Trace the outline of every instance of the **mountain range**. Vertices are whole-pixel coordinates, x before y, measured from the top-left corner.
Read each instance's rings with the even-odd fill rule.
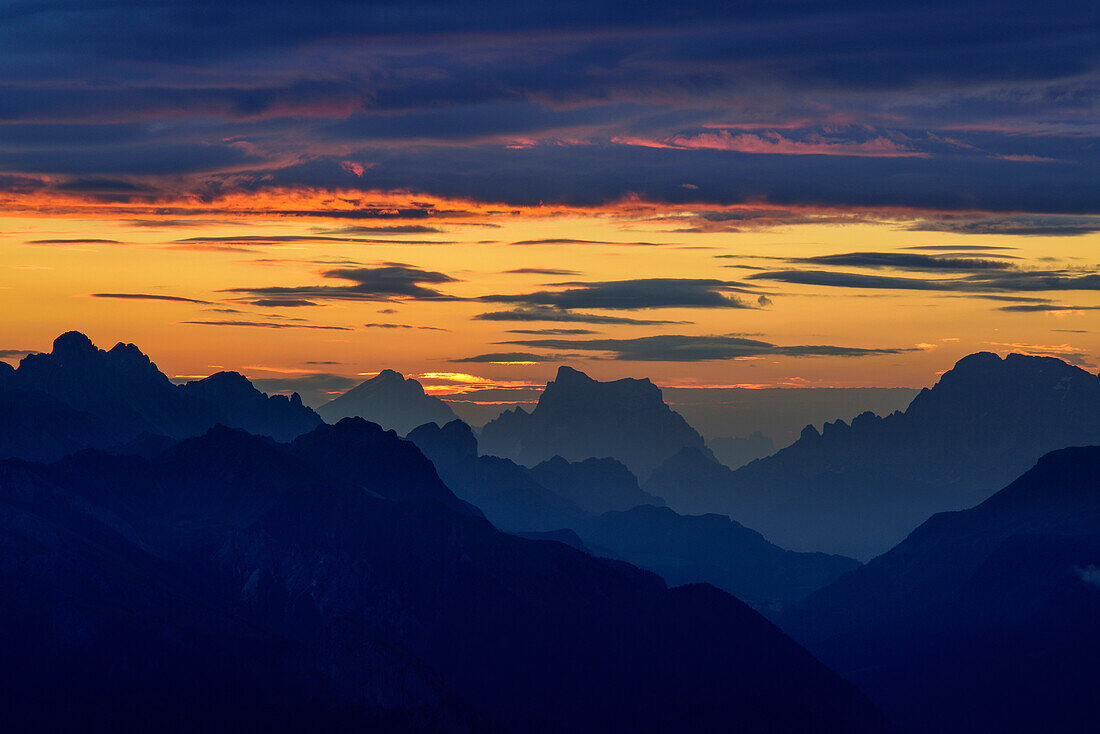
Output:
[[[732,472],[699,452],[683,451],[655,470],[643,489],[663,497],[672,509],[683,512],[720,512],[758,530],[772,541],[794,550],[818,550],[866,559],[887,550],[935,512],[965,508],[982,501],[1031,466],[1043,454],[1062,447],[1100,443],[1100,377],[1054,358],[979,353],[963,358],[931,388],[922,390],[905,410],[883,418],[866,412],[848,424],[840,420],[825,424],[821,432],[809,425],[795,444]]]
[[[174,385],[136,345],[119,343],[109,350],[98,349],[83,333],[69,332],[56,338],[50,353],[28,354],[16,369],[0,369],[0,403],[5,409],[0,417],[0,456],[45,460],[56,459],[83,448],[106,448],[126,444],[144,436],[162,436],[177,439],[201,434],[218,422],[286,441],[321,424],[322,420],[296,396],[266,395],[257,391],[245,377],[228,371],[182,385]]]
[[[877,701],[896,722],[915,732],[1028,731],[1091,732],[1100,727],[1094,694],[1100,684],[1096,624],[1100,617],[1100,446],[1061,449],[1046,455],[1020,477],[973,509],[935,514],[896,547],[813,594],[782,616],[783,626]]]
[[[554,540],[530,540],[503,534],[451,495],[422,454],[393,433],[350,418],[283,444],[220,425],[150,458],[83,451],[54,464],[0,461],[0,593],[0,640],[11,663],[0,667],[5,719],[16,729],[155,729],[169,731],[394,731],[655,732],[731,729],[767,732],[884,732],[892,729],[863,696],[744,604],[706,584],[669,588],[656,576],[619,562],[600,560]]]
[[[694,447],[709,453],[702,437],[663,401],[660,389],[647,379],[623,379],[610,382],[599,382],[570,367],[562,366],[553,381],[548,383],[535,408],[528,413],[522,406],[506,412],[484,426],[480,435],[482,452],[507,458],[529,467],[558,456],[572,462],[592,458],[612,457],[623,463],[638,477],[644,478],[665,459],[684,447]]]
[[[363,382],[318,408],[318,413],[327,422],[334,423],[344,417],[360,417],[405,436],[415,428],[426,423],[445,424],[458,418],[451,408],[440,399],[425,392],[421,383],[390,369],[384,369],[375,376]]]
[[[802,598],[860,564],[847,557],[787,551],[765,540],[761,535],[721,515],[685,516],[663,507],[665,501],[642,490],[630,470],[614,459],[590,459],[571,463],[558,456],[529,469],[501,457],[479,455],[478,440],[470,428],[459,420],[441,426],[426,424],[407,435],[433,462],[445,482],[459,497],[483,510],[487,518],[500,528],[529,537],[552,537],[597,555],[623,560],[658,573],[670,584],[706,582],[731,593],[758,609],[772,611]]]

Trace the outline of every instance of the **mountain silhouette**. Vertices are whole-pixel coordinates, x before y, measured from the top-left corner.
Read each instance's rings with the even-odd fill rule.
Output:
[[[1003,359],[987,352],[964,357],[931,388],[922,390],[905,411],[882,418],[866,412],[851,422],[826,423],[821,433],[809,425],[795,444],[726,475],[696,458],[664,473],[690,498],[685,501],[669,482],[644,485],[645,490],[663,497],[673,509],[722,512],[758,530],[775,543],[797,550],[823,550],[865,559],[885,551],[935,512],[965,508],[980,502],[1027,469],[1044,453],[1067,446],[1100,443],[1100,378],[1058,359],[1011,354]]]
[[[508,458],[529,467],[558,455],[572,462],[594,457],[612,457],[623,463],[639,478],[644,478],[665,459],[687,445],[706,451],[703,438],[662,400],[661,390],[646,379],[622,379],[610,382],[599,382],[570,367],[562,366],[553,381],[548,383],[535,408],[529,413],[521,407],[506,411],[483,427],[480,437],[483,453]]]
[[[580,507],[538,482],[527,468],[500,457],[479,455],[478,440],[468,425],[458,419],[440,427],[433,423],[423,425],[408,434],[408,438],[432,461],[446,485],[459,497],[479,508],[494,525],[504,530],[517,533],[554,531],[572,526],[587,515]]]
[[[463,499],[480,508],[497,527],[530,538],[555,540],[600,556],[622,560],[659,574],[671,585],[706,582],[731,593],[758,609],[771,612],[803,597],[860,564],[852,559],[818,553],[793,553],[769,543],[760,534],[722,516],[689,517],[663,507],[663,501],[639,489],[635,477],[615,459],[591,459],[570,463],[558,457],[529,469],[503,458],[478,455],[478,440],[464,422],[454,421],[442,427],[427,423],[407,436],[432,460],[446,484]],[[725,472],[730,471],[694,449],[686,449]]]
[[[405,377],[394,370],[386,369],[320,407],[317,412],[327,421],[333,424],[344,417],[360,417],[404,436],[420,425],[433,422],[442,425],[458,418],[449,406],[437,397],[426,394],[422,386],[417,380]]]
[[[174,385],[136,345],[119,343],[105,352],[79,332],[68,332],[56,338],[51,353],[29,354],[20,361],[19,367],[0,377],[0,400],[11,409],[0,416],[0,456],[50,461],[84,448],[107,448],[131,443],[141,436],[162,436],[174,439],[200,435],[218,422],[286,441],[322,423],[318,415],[302,404],[298,396],[268,396],[256,390],[247,379],[236,373],[225,372],[181,386]]]
[[[568,500],[589,514],[597,515],[616,510],[627,510],[642,505],[664,506],[664,500],[641,490],[635,476],[620,462],[611,458],[590,458],[580,462],[569,462],[559,456],[530,468],[530,474],[540,484]]]
[[[288,445],[220,426],[149,458],[85,451],[49,466],[11,459],[0,463],[0,594],[0,641],[13,665],[2,666],[5,720],[39,729],[155,728],[159,730],[396,731],[654,732],[719,730],[850,732],[889,731],[889,724],[860,694],[746,605],[708,585],[667,588],[658,577],[619,562],[599,560],[558,542],[510,537],[464,508],[440,500],[424,459],[392,433],[347,420]],[[317,449],[326,440],[359,445],[363,476],[350,484],[325,470],[333,453]],[[404,466],[417,480],[413,489],[398,486]],[[383,456],[391,464],[382,475],[371,474]]]
[[[265,394],[256,389],[248,379],[236,372],[219,372],[204,379],[188,382],[182,386],[182,392],[217,406],[220,412],[220,418],[229,425],[262,435],[268,435],[279,441],[288,441],[316,427],[322,422],[316,412],[305,406],[296,392],[290,396]]]
[[[576,530],[584,544],[598,554],[608,555],[658,573],[671,585],[705,581],[725,590],[758,609],[773,612],[810,594],[860,565],[853,559],[819,553],[798,553],[781,549],[764,539],[760,534],[721,515],[684,516],[664,507],[640,506],[626,511],[608,513],[580,524]]]
[[[679,513],[690,515],[709,514],[721,500],[725,500],[733,483],[733,471],[727,466],[719,462],[711,455],[695,447],[685,447],[668,458],[658,466],[644,484],[645,491],[665,498],[668,505]]]
[[[900,722],[915,731],[1047,731],[1054,719],[1060,732],[1086,732],[1100,729],[1100,713],[1092,702],[1100,677],[1095,664],[1100,648],[1095,632],[1100,609],[1100,446],[1053,451],[1004,489],[972,509],[936,514],[895,548],[810,596],[785,618],[783,625],[841,672],[855,681]]]

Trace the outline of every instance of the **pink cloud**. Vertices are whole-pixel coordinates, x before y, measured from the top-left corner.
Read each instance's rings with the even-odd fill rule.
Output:
[[[925,153],[913,150],[882,136],[858,142],[816,135],[812,135],[800,141],[788,138],[776,132],[734,134],[725,129],[714,133],[701,133],[694,135],[676,135],[658,140],[635,138],[614,138],[612,142],[646,147],[663,148],[721,150],[760,154],[863,156],[870,157],[926,157]]]

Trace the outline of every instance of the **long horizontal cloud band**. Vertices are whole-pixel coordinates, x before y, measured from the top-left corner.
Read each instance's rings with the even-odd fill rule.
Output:
[[[859,357],[897,354],[917,350],[913,348],[864,348],[822,345],[781,346],[762,341],[733,336],[658,335],[628,339],[544,339],[507,341],[501,343],[532,348],[607,352],[612,354],[614,359],[630,361],[680,361],[687,362],[745,358],[765,356],[804,357]]]

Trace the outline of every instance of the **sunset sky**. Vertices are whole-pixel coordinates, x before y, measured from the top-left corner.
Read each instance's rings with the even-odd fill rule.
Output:
[[[542,384],[565,362],[602,379],[646,375],[667,386],[926,386],[961,356],[979,350],[1055,355],[1096,372],[1100,348],[1100,6],[1090,3],[811,2],[628,4],[592,2],[522,3],[182,2],[8,2],[0,13],[0,359],[11,362],[76,328],[101,346],[137,342],[170,377],[204,376],[220,369],[336,391],[386,367],[419,377],[433,391]]]

